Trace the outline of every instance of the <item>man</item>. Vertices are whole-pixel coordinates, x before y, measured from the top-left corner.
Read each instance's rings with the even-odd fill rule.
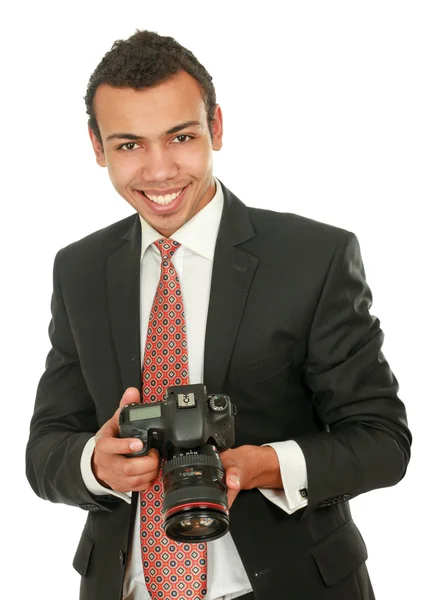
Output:
[[[383,336],[378,320],[369,314],[371,299],[356,237],[350,232],[298,216],[248,208],[212,174],[212,151],[222,147],[222,116],[209,75],[192,54],[172,39],[145,31],[115,43],[91,76],[86,97],[90,136],[98,164],[107,168],[114,187],[137,213],[63,249],[56,255],[50,333],[52,346],[38,391],[27,451],[27,475],[35,493],[50,501],[79,506],[90,512],[73,564],[82,576],[81,599],[233,599],[365,600],[374,598],[366,567],[366,547],[351,517],[348,499],[371,489],[393,485],[405,475],[411,443],[404,406],[397,396],[398,385],[381,351]],[[162,532],[159,521],[162,478],[158,453],[152,449],[147,456],[127,458],[143,446],[138,439],[118,439],[118,417],[123,404],[161,400],[167,385],[204,383],[209,391],[227,393],[237,407],[235,447],[222,453],[230,508],[230,533],[208,544],[173,544]],[[166,351],[162,366],[155,361],[161,347]],[[182,336],[169,326],[172,319],[181,327]],[[173,295],[173,311],[168,305],[167,294]]]

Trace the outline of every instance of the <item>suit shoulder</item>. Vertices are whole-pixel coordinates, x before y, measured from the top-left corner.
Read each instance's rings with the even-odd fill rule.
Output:
[[[66,259],[76,259],[82,256],[86,256],[90,257],[97,253],[102,254],[106,254],[117,248],[121,244],[121,240],[132,230],[136,223],[138,215],[134,214],[110,225],[91,233],[84,237],[62,248],[57,254]]]
[[[322,222],[293,213],[285,213],[264,209],[248,207],[250,218],[257,234],[265,235],[265,238],[285,236],[289,239],[294,239],[303,243],[307,241],[314,242],[328,243],[334,246],[340,243],[348,240],[355,236],[352,232],[337,226]]]

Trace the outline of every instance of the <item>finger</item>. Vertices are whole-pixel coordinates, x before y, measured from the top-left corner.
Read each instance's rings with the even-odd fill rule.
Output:
[[[127,467],[128,471],[125,473],[130,476],[129,478],[129,485],[131,490],[140,492],[149,490],[159,475],[161,459],[158,450],[152,447],[148,453],[147,457],[149,460],[148,464],[144,459],[142,463],[135,458],[127,461],[130,463],[136,463],[132,470],[131,464]],[[137,473],[141,477],[136,477]]]
[[[153,486],[156,479],[156,477],[149,481],[145,482],[139,485],[132,485],[131,487],[131,491],[134,492],[146,492],[150,490]]]
[[[131,388],[127,388],[122,397],[120,403],[120,408],[121,408],[126,405],[132,403],[140,403],[140,393],[138,389],[134,387],[129,387]]]
[[[240,469],[237,467],[231,467],[226,469],[226,484],[228,488],[227,495],[228,505],[230,509],[241,488],[240,474]]]
[[[106,455],[94,453],[94,458],[99,461],[94,471],[95,475],[116,491],[138,491],[141,489],[148,489],[153,481],[158,477],[159,471],[159,461],[148,456],[142,457],[128,458],[124,456]]]
[[[122,397],[118,408],[115,412],[113,416],[110,420],[106,422],[102,429],[104,435],[109,435],[115,437],[117,437],[119,433],[119,419],[120,413],[122,408],[127,405],[133,403],[140,403],[140,393],[138,389],[133,387],[129,387],[131,388],[127,388]]]
[[[227,449],[229,450],[225,450],[220,453],[220,456],[224,469],[226,469],[234,464],[233,460],[234,452],[232,449]]]
[[[227,468],[226,475],[226,483],[229,489],[235,491],[239,491],[241,488],[241,473],[239,468],[235,467]]]
[[[109,480],[109,486],[115,491],[126,493],[130,492],[145,491],[149,490],[157,479],[157,475],[153,474],[152,475],[139,477],[141,476],[127,478],[123,477],[115,478]]]
[[[159,463],[160,459],[160,456],[159,451],[155,448],[151,448],[148,453],[147,456],[153,459]]]
[[[116,425],[119,429],[119,419],[120,413],[123,407],[130,404],[135,403],[140,403],[140,394],[139,389],[132,387],[126,389],[120,401],[120,404],[114,415],[112,420],[114,425]]]
[[[143,447],[143,442],[136,438],[122,438],[114,437],[111,435],[104,435],[103,430],[101,435],[96,437],[95,448],[97,452],[108,454],[129,454],[141,451]]]
[[[120,401],[119,407],[115,413],[113,419],[113,424],[117,429],[118,434],[119,432],[119,419],[120,413],[123,407],[130,404],[135,403],[139,404],[141,399],[139,389],[132,387],[126,389]]]
[[[132,474],[128,476],[123,474],[118,477],[118,487],[133,491],[140,491],[149,489],[157,479],[159,474],[159,470],[158,468],[145,472],[145,469],[143,469],[141,474]]]
[[[237,491],[229,489],[227,493],[228,508],[232,508],[231,507],[239,492],[240,491]]]
[[[124,457],[120,467],[120,473],[127,477],[142,476],[149,476],[153,474],[158,474],[160,466],[158,460],[147,457],[142,457],[128,458]]]

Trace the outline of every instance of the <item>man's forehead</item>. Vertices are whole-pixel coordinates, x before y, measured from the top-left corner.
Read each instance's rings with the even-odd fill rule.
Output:
[[[139,126],[143,123],[150,123],[154,130],[166,131],[178,123],[189,121],[195,121],[206,122],[206,114],[205,105],[199,87],[194,79],[186,73],[182,73],[154,87],[139,90],[127,87],[116,88],[105,83],[99,86],[95,94],[94,108],[99,125],[110,133],[115,127],[119,130],[132,126]]]

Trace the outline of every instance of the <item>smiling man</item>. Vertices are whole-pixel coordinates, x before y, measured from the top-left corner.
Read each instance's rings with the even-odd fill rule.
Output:
[[[105,84],[99,86],[94,97],[94,110],[99,124],[100,140],[91,129],[90,134],[98,162],[102,166],[107,166],[110,177],[115,188],[153,228],[166,237],[170,236],[199,211],[213,198],[215,191],[213,176],[212,150],[220,150],[222,143],[222,115],[220,107],[216,106],[210,128],[207,119],[207,113],[198,82],[185,71],[181,71],[157,87],[140,90],[129,88],[118,88]]]
[[[302,217],[246,207],[213,173],[213,152],[222,148],[223,119],[210,76],[194,55],[171,38],[141,30],[127,40],[115,42],[91,76],[85,100],[89,117],[89,132],[98,165],[106,167],[116,191],[135,209],[135,214],[62,249],[55,258],[50,336],[52,345],[38,389],[27,450],[27,474],[33,490],[44,499],[76,506],[90,512],[73,562],[81,577],[81,600],[249,600],[372,600],[374,596],[366,567],[367,549],[351,516],[349,499],[372,489],[393,485],[404,476],[409,459],[411,439],[403,404],[397,395],[398,384],[381,351],[383,336],[378,319],[370,315],[371,293],[367,284],[357,238],[350,232]],[[166,536],[162,525],[163,480],[160,457],[153,447],[147,455],[128,457],[144,448],[139,438],[119,439],[119,414],[124,404],[162,401],[168,386],[204,383],[208,391],[226,393],[237,407],[234,447],[221,453],[230,513],[230,531],[209,543],[175,543]]]

